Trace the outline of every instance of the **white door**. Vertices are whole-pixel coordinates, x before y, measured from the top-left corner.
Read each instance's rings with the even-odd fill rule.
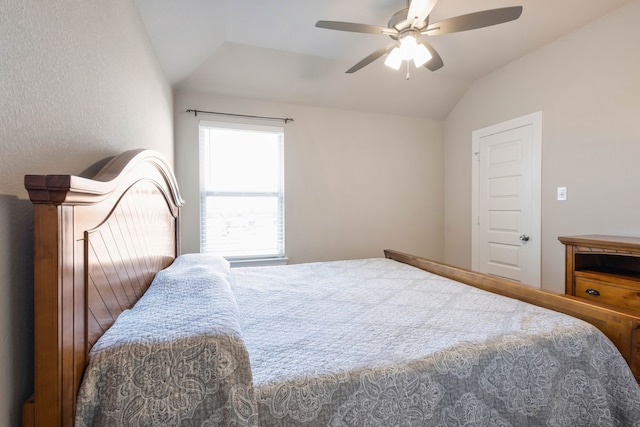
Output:
[[[473,132],[473,210],[472,266],[474,270],[514,280],[540,288],[540,259],[541,237],[540,213],[541,163],[541,129],[542,113],[540,112]]]

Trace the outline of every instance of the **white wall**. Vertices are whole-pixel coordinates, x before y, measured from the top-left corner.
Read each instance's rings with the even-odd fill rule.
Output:
[[[176,137],[176,171],[186,205],[183,210],[183,252],[199,252],[198,151],[198,120],[232,120],[224,117],[188,114],[185,109],[195,109],[255,115],[294,118],[294,122],[285,125],[285,177],[286,253],[291,263],[382,256],[382,249],[391,248],[442,260],[443,243],[443,147],[442,122],[286,104],[279,104],[245,99],[224,97],[178,89],[174,94],[174,106]]]
[[[32,208],[23,185],[24,174],[81,173],[89,164],[132,148],[155,148],[173,162],[172,94],[158,64],[139,16],[131,0],[61,0],[57,1],[3,0],[0,11],[0,240],[4,244],[0,260],[0,403],[0,426],[20,426],[21,403],[33,392],[33,339],[33,243]]]
[[[564,248],[556,238],[561,235],[598,234],[640,235],[640,169],[638,163],[640,149],[640,0],[636,1],[496,71],[473,84],[445,121],[445,262],[467,267],[471,266],[471,131],[537,111],[543,110],[542,209],[542,287],[560,292],[564,291]],[[557,186],[568,186],[568,201],[561,202],[555,200]]]

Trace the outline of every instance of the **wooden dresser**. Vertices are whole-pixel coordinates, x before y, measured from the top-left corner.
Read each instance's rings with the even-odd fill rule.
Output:
[[[597,235],[584,235],[557,238],[566,246],[566,267],[565,293],[585,299],[611,305],[621,308],[632,310],[640,313],[640,238],[632,237]]]

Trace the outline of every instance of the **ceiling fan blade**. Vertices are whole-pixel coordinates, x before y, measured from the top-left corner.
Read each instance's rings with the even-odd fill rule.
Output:
[[[411,23],[411,26],[418,26],[425,21],[435,6],[438,0],[411,0],[407,16],[407,20]]]
[[[514,7],[509,7],[482,11],[459,16],[431,24],[421,33],[430,35],[430,36],[464,31],[491,26],[515,20],[519,18],[523,10],[522,6],[516,6]]]
[[[320,20],[316,23],[316,27],[320,28],[359,33],[379,34],[388,35],[397,35],[398,31],[392,28],[371,25],[346,22]]]
[[[368,56],[363,59],[348,70],[347,69],[346,73],[353,73],[364,67],[382,56],[387,53],[395,47],[396,47],[396,42],[392,42],[377,50]]]
[[[443,63],[442,59],[436,50],[429,44],[422,40],[418,40],[419,43],[425,46],[432,56],[432,58],[423,66],[432,71],[435,71],[443,67],[444,63]]]

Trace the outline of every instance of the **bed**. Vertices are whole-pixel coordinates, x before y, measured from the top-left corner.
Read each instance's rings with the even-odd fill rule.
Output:
[[[551,425],[639,425],[640,409],[640,316],[523,285],[388,249],[381,258],[258,268],[230,269],[223,259],[197,254],[179,256],[181,198],[172,171],[157,152],[136,149],[113,158],[92,179],[69,175],[27,175],[24,182],[34,206],[35,355],[33,396],[23,406],[23,426],[59,426],[130,423],[140,425],[480,425],[514,425],[547,423]],[[172,395],[171,406],[161,396]]]

